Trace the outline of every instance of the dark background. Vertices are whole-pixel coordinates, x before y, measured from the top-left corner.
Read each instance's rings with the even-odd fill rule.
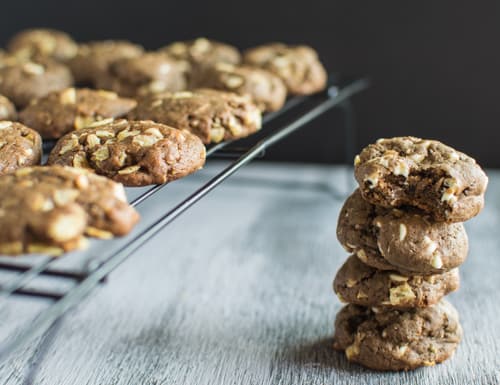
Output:
[[[353,75],[370,75],[373,87],[354,99],[358,134],[357,149],[378,138],[399,135],[413,135],[439,139],[475,157],[485,166],[500,167],[497,146],[500,142],[499,117],[499,72],[500,2],[492,1],[292,1],[231,1],[215,2],[131,0],[111,1],[62,1],[21,0],[2,2],[0,34],[3,43],[16,31],[26,27],[43,26],[64,29],[80,41],[107,38],[127,38],[153,49],[174,40],[204,36],[228,42],[243,48],[269,41],[310,44],[317,49],[328,70]],[[344,155],[340,113],[332,112],[318,120],[305,130],[273,149],[269,155],[274,159],[317,161],[343,161]]]

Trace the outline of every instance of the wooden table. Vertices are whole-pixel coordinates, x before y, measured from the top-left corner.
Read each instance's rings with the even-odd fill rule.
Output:
[[[106,283],[81,305],[65,316],[53,331],[53,341],[50,345],[35,341],[0,366],[1,384],[129,384],[133,385],[192,384],[499,384],[500,378],[500,171],[489,171],[490,183],[485,211],[466,225],[470,239],[470,256],[461,270],[462,288],[448,297],[459,310],[466,335],[454,358],[444,364],[405,373],[376,373],[348,363],[342,354],[331,349],[334,317],[341,305],[332,292],[331,283],[335,273],[347,256],[335,238],[336,219],[343,200],[353,185],[347,186],[348,170],[340,167],[310,166],[294,164],[273,165],[260,163],[248,166],[187,212],[115,271]],[[179,200],[220,168],[220,164],[213,163],[200,173],[173,184],[144,206],[145,221],[158,214],[158,207]],[[4,337],[14,320],[25,319],[41,306],[39,300],[17,299],[1,310],[0,337]]]

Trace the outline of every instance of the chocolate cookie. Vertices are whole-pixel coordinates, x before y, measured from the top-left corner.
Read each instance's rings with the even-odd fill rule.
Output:
[[[337,273],[333,285],[335,292],[342,301],[363,306],[378,306],[400,308],[427,307],[440,301],[442,297],[459,288],[459,274],[457,268],[441,274],[406,276],[394,271],[386,271],[378,270],[362,263],[355,255],[351,255]]]
[[[35,129],[41,134],[43,138],[58,138],[71,131],[81,129],[104,119],[121,117],[125,115],[136,106],[135,100],[125,98],[121,98],[114,92],[98,90],[68,88],[63,90],[53,92],[42,98],[34,100],[30,105],[19,113],[20,121]]]
[[[483,207],[488,178],[474,159],[437,141],[420,139],[413,137],[397,137],[389,139],[381,139],[365,148],[355,159],[355,175],[364,198],[374,204],[386,207],[412,206],[417,207],[432,216],[438,222],[463,222],[477,215]]]
[[[237,93],[238,95],[249,95],[252,99],[262,111],[274,111],[279,109],[284,105],[286,98],[286,88],[280,78],[265,70],[259,68],[247,66],[236,66],[225,63],[219,63],[212,66],[201,65],[194,67],[191,76],[191,88],[209,88]]]
[[[337,231],[337,236],[340,242],[348,252],[356,253],[363,262],[378,269],[427,274],[443,272],[459,266],[465,261],[468,251],[468,238],[462,223],[449,223],[437,222],[417,209],[408,208],[404,211],[397,209],[389,209],[374,205],[364,200],[358,188],[346,201],[339,216]]]
[[[315,50],[307,46],[290,46],[279,43],[273,43],[249,49],[244,52],[244,62],[254,66],[258,66],[270,71],[280,77],[284,82],[290,94],[302,95],[315,93],[322,90],[326,87],[327,79],[327,75],[326,71],[321,63]]]
[[[237,48],[226,44],[204,38],[200,38],[190,41],[180,41],[172,43],[160,49],[161,52],[165,52],[170,56],[178,60],[184,60],[192,64],[197,64],[201,63],[213,65],[213,64],[223,62],[221,63],[237,64],[241,62],[241,56]]]
[[[40,164],[42,155],[42,141],[40,135],[35,131],[19,123],[8,121],[0,121],[0,175],[11,173],[20,168]]]
[[[26,253],[42,253],[54,255],[82,247],[85,235],[102,238],[110,238],[114,235],[123,235],[128,233],[138,221],[139,215],[126,201],[125,193],[122,185],[83,169],[55,166],[38,166],[18,170],[14,173],[2,176],[0,182],[0,225],[2,229],[0,233],[0,253],[10,255]]]
[[[150,121],[129,121],[122,119],[110,123],[96,122],[93,127],[84,129],[67,134],[60,139],[49,155],[48,164],[64,165],[91,169],[100,174],[129,186],[140,186],[165,183],[185,176],[198,170],[205,164],[205,148],[201,141],[194,135],[188,132]]]
[[[142,47],[127,41],[119,41],[107,40],[105,41],[97,41],[79,45],[77,53],[68,63],[76,82],[80,84],[90,84],[95,86],[97,78],[107,73],[111,64],[121,59],[134,58],[142,55],[144,51]]]
[[[185,73],[186,69],[182,62],[177,61],[162,53],[147,53],[138,57],[123,59],[116,61],[110,65],[107,73],[97,77],[96,84],[97,88],[108,89],[114,91],[123,96],[131,97],[167,91],[173,92],[183,90],[187,88]]]
[[[7,97],[18,107],[23,107],[27,105],[34,99],[42,97],[53,91],[60,90],[69,87],[73,84],[73,79],[68,68],[64,65],[47,58],[38,58],[37,61],[13,60],[11,56],[8,60],[0,60],[0,93]]]
[[[17,113],[14,105],[9,99],[2,95],[0,95],[0,120],[8,120],[12,121],[17,119]]]
[[[56,60],[65,62],[75,56],[77,52],[77,44],[69,35],[61,31],[50,29],[29,29],[20,32],[11,38],[7,46],[10,52],[17,56],[27,59],[40,56],[45,57],[49,57]]]
[[[456,309],[448,302],[443,300],[432,307],[403,310],[368,308],[350,304],[346,306],[338,313],[335,324],[334,348],[338,350],[344,350],[348,360],[376,370],[390,371],[411,370],[423,366],[431,366],[444,361],[452,356],[462,338],[462,329],[459,323]]]
[[[133,119],[148,119],[169,125],[181,129],[186,129],[199,137],[206,144],[245,137],[261,129],[261,112],[250,100],[232,93],[205,89],[198,90],[173,93],[162,93],[145,97],[139,100],[137,108],[128,115]]]

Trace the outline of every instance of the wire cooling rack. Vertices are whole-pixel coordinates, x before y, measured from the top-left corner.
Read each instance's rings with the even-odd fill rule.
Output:
[[[346,112],[345,126],[346,134],[345,146],[348,157],[352,159],[354,131],[350,124],[352,120],[349,98],[368,87],[368,82],[365,78],[348,81],[339,81],[331,75],[329,85],[325,91],[315,95],[291,98],[281,110],[265,115],[263,119],[263,129],[257,134],[242,142],[252,142],[249,147],[237,147],[238,142],[224,142],[207,148],[207,158],[235,158],[228,166],[172,208],[165,212],[151,224],[122,238],[114,247],[101,248],[99,255],[91,251],[82,256],[77,265],[63,268],[57,266],[60,258],[45,256],[9,258],[0,257],[0,273],[9,273],[9,279],[0,284],[0,312],[2,312],[7,300],[22,296],[49,300],[49,304],[31,320],[18,326],[13,333],[0,343],[0,363],[24,343],[41,334],[55,324],[66,312],[80,303],[104,281],[111,272],[143,245],[190,207],[241,168],[264,153],[267,149],[335,106],[342,106]],[[70,281],[69,287],[63,291],[44,287],[33,287],[30,283],[41,277],[48,279]],[[150,197],[169,185],[165,184],[151,187],[140,192],[130,203],[137,208]]]

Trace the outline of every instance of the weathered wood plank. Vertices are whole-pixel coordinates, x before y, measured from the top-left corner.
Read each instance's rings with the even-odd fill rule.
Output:
[[[332,167],[255,164],[245,169],[190,210],[111,275],[109,282],[81,306],[66,316],[34,379],[35,384],[274,384],[500,384],[500,279],[500,172],[492,172],[486,211],[467,224],[471,245],[470,256],[462,269],[462,289],[449,297],[460,311],[465,337],[455,357],[445,364],[408,373],[379,374],[347,363],[343,356],[331,349],[333,320],[340,305],[331,290],[331,282],[336,270],[347,256],[335,239],[336,218],[342,202],[334,197],[336,189],[345,189],[345,170]],[[187,180],[176,182],[143,208],[146,218],[157,215],[159,205],[170,205],[196,187],[201,180],[214,171],[214,166],[209,166],[201,174]],[[23,384],[26,366],[36,347],[35,342],[0,367],[0,379],[7,384]],[[2,316],[0,333],[3,337],[13,320],[26,317],[31,309],[40,304],[26,300],[9,304]]]

